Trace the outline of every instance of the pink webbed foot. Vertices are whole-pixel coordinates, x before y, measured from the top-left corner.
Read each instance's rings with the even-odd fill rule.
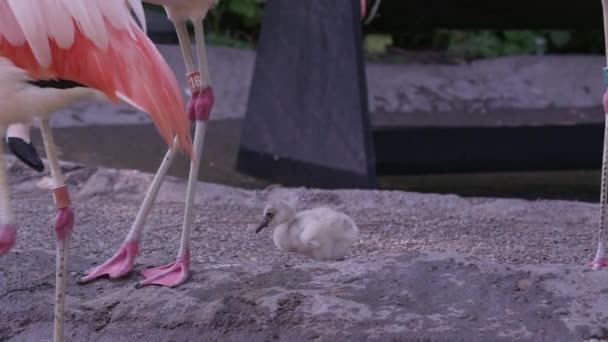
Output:
[[[15,243],[16,239],[16,231],[13,226],[9,224],[0,225],[0,256],[7,254],[11,249]]]
[[[593,270],[599,270],[603,268],[604,267],[608,267],[608,258],[599,258],[601,259],[592,260],[594,261],[588,263],[588,266],[591,266]]]
[[[158,285],[170,287],[176,287],[184,283],[189,278],[190,256],[188,251],[183,255],[178,257],[175,262],[163,266],[142,270],[141,273],[146,279],[137,284],[136,287],[140,288],[147,285]]]
[[[112,257],[102,264],[87,271],[85,276],[81,278],[78,282],[82,284],[90,282],[104,276],[109,276],[109,278],[117,278],[127,275],[133,268],[134,260],[138,253],[138,240],[133,241],[128,241],[124,242],[116,253]]]

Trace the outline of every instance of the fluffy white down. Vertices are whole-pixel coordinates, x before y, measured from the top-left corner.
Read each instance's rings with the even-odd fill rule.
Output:
[[[280,250],[302,254],[317,260],[339,260],[344,258],[358,238],[359,230],[354,221],[346,214],[327,208],[317,208],[303,211],[296,213],[294,209],[285,203],[269,204],[264,211],[265,216],[268,212],[273,212],[273,217],[267,227],[274,228],[273,235],[274,243]]]

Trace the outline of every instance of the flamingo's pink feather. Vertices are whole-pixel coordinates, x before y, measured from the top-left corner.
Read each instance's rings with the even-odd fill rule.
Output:
[[[71,80],[99,90],[113,101],[123,100],[149,113],[159,132],[168,144],[172,144],[173,136],[177,136],[180,148],[192,156],[192,145],[184,102],[175,76],[154,45],[130,17],[129,26],[118,28],[109,17],[103,16],[102,27],[93,27],[97,30],[103,30],[103,36],[107,38],[107,45],[96,41],[88,34],[82,31],[77,18],[73,18],[71,22],[55,22],[54,25],[73,25],[73,42],[68,48],[59,43],[48,34],[46,40],[50,50],[50,64],[41,63],[34,52],[28,38],[18,26],[22,19],[12,12],[7,0],[0,0],[0,56],[8,58],[17,66],[27,71],[33,79],[45,79],[54,78]],[[112,0],[87,0],[88,4]],[[37,0],[41,1],[71,1],[69,0]],[[36,11],[35,7],[30,11]]]

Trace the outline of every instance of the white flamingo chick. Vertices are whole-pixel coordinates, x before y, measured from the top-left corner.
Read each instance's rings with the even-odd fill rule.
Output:
[[[346,214],[327,208],[318,208],[296,212],[294,208],[284,202],[268,204],[265,209],[263,219],[254,232],[258,233],[266,227],[274,228],[273,239],[276,246],[283,251],[300,253],[316,260],[338,260],[343,259],[359,236],[359,229],[351,218]]]

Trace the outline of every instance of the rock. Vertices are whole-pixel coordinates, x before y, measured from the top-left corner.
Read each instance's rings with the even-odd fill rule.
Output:
[[[595,325],[593,319],[574,313],[570,314],[576,325],[569,326],[558,317],[536,310],[548,296],[563,309],[574,302],[587,303],[598,300],[593,295],[608,278],[603,272],[582,273],[577,266],[571,276],[588,278],[583,283],[596,286],[579,292],[573,299],[565,275],[557,276],[553,285],[541,284],[536,290],[543,297],[531,296],[528,303],[511,304],[503,300],[504,290],[513,277],[520,277],[527,272],[543,272],[541,267],[529,268],[514,266],[507,270],[492,262],[478,261],[473,269],[463,262],[464,258],[453,254],[425,253],[400,253],[371,257],[355,257],[339,262],[302,262],[287,268],[282,265],[267,266],[245,261],[233,264],[194,264],[191,279],[178,289],[155,287],[135,289],[133,285],[140,277],[135,273],[122,280],[103,280],[87,285],[77,285],[74,278],[68,278],[67,332],[74,335],[74,340],[131,341],[164,340],[214,340],[214,336],[221,336],[224,341],[238,341],[246,336],[254,341],[271,339],[297,341],[312,335],[328,340],[343,340],[352,335],[371,341],[384,341],[394,339],[489,340],[498,335],[518,341],[532,341],[539,333],[548,340],[576,340],[580,324]],[[24,253],[12,253],[0,259],[0,268],[8,276],[0,280],[0,341],[10,337],[16,340],[42,340],[51,333],[52,300],[54,275],[48,271],[54,264],[53,254],[40,251],[29,251]],[[85,269],[92,261],[76,256],[70,256],[71,268]],[[449,276],[443,271],[429,272],[429,266],[438,266],[450,262]],[[527,337],[512,329],[515,325],[537,333]],[[601,305],[586,312],[594,318],[601,310]],[[143,259],[145,265],[159,264],[161,260]],[[456,286],[454,279],[465,280],[468,286]],[[601,329],[593,332],[595,338],[604,333]],[[495,282],[504,283],[503,287],[490,287]],[[479,293],[484,293],[483,302],[479,302]]]
[[[452,195],[421,194],[396,191],[281,189],[282,193],[297,198],[299,209],[328,205],[353,215],[361,227],[361,240],[344,262],[315,262],[276,250],[268,237],[250,232],[267,200],[275,190],[245,190],[198,183],[192,246],[191,280],[175,290],[159,287],[135,289],[141,268],[165,264],[176,254],[183,211],[183,181],[177,181],[163,191],[172,193],[154,207],[150,215],[135,270],[124,279],[102,280],[92,284],[76,285],[77,277],[68,277],[66,334],[73,341],[215,341],[268,340],[291,341],[312,340],[329,341],[353,340],[380,341],[394,340],[493,341],[499,336],[508,341],[537,341],[541,330],[545,341],[579,341],[585,338],[606,339],[605,318],[607,272],[586,272],[580,261],[589,256],[589,241],[580,237],[596,234],[597,204],[563,201],[528,201],[512,199],[464,198]],[[16,166],[8,177],[14,190],[13,205],[19,234],[15,250],[0,258],[0,341],[44,341],[50,339],[55,275],[54,239],[49,224],[56,210],[47,191],[24,185],[36,178]],[[129,198],[142,197],[149,174],[83,167],[71,186],[87,195],[74,201],[76,219],[67,272],[79,274],[113,254],[135,216],[140,202]],[[401,249],[387,250],[397,241],[406,242]],[[534,264],[522,264],[524,249]],[[557,308],[568,310],[567,317],[552,312]],[[488,226],[499,222],[502,228],[489,231]],[[560,245],[546,236],[559,236]]]
[[[569,310],[564,308],[557,308],[552,311],[554,315],[567,315],[569,314]]]
[[[361,43],[361,29],[359,25],[359,6],[351,1],[301,0],[281,0],[267,3],[264,9],[263,23],[257,47],[257,60],[245,119],[240,140],[237,169],[247,174],[275,182],[321,188],[376,188],[375,160],[367,99],[367,91]]]
[[[591,330],[590,335],[591,338],[595,338],[600,339],[607,337],[608,337],[608,328],[603,328],[598,326],[594,326]]]
[[[518,289],[521,291],[525,291],[529,289],[532,285],[532,281],[529,279],[523,279],[518,282]]]

